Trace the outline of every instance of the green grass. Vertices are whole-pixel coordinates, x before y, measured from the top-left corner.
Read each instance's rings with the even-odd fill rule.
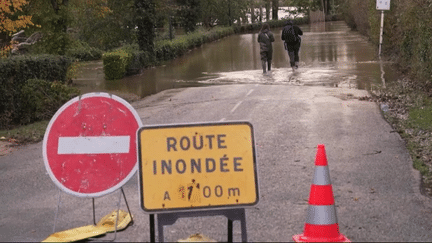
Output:
[[[411,127],[429,131],[432,131],[432,105],[428,105],[430,106],[426,106],[418,108],[412,109],[409,113],[409,118],[408,122]]]
[[[34,143],[43,140],[44,134],[49,122],[50,121],[42,121],[23,126],[17,127],[13,129],[9,130],[0,130],[0,137],[4,137],[7,139],[12,139],[10,138],[17,140],[19,144]]]
[[[413,167],[419,171],[423,176],[428,175],[429,171],[429,169],[426,164],[422,163],[424,162],[419,159],[415,158],[413,160]]]

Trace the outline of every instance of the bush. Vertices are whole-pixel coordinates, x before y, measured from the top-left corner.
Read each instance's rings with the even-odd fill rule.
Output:
[[[72,44],[71,48],[66,51],[66,55],[82,61],[98,60],[102,58],[102,54],[104,53],[100,50],[94,47],[90,47],[87,43],[80,41],[76,41]]]
[[[157,60],[159,60],[163,61],[172,59],[176,57],[175,54],[175,48],[172,43],[173,42],[166,40],[162,40],[164,41],[160,41],[155,44],[155,55]]]
[[[41,55],[39,56],[18,56],[0,60],[0,128],[8,127],[15,124],[20,124],[21,94],[21,90],[24,84],[30,79],[43,79],[52,82],[56,81],[60,83],[66,83],[66,77],[67,69],[71,62],[71,59],[61,56]]]
[[[71,87],[56,81],[52,82],[40,79],[29,79],[21,89],[21,97],[20,124],[26,124],[37,121],[45,120],[49,120],[61,106],[75,96],[79,95],[80,91],[76,88]]]
[[[139,51],[138,49],[136,50],[130,50],[129,54],[131,55],[130,61],[129,64],[126,68],[126,75],[131,75],[139,73],[140,70],[145,67],[151,66],[154,62],[150,55],[143,51]]]
[[[50,55],[39,55],[35,56],[17,56],[6,59],[0,59],[0,84],[3,84],[8,79],[13,79],[16,84],[21,84],[29,79],[44,79],[50,81],[58,81],[65,82],[67,69],[72,61],[70,58],[62,56]]]
[[[117,50],[112,52],[111,52],[103,54],[103,62],[105,77],[108,80],[112,80],[119,79],[123,78],[126,73],[127,68],[132,59],[132,55],[131,55],[124,50],[120,49]]]
[[[153,59],[151,55],[143,51],[140,51],[138,44],[128,44],[114,51],[109,53],[105,53],[103,58],[104,62],[104,68],[110,69],[109,73],[110,72],[114,73],[118,72],[119,74],[117,76],[113,75],[117,78],[107,78],[107,72],[105,70],[105,77],[109,80],[119,79],[122,72],[124,77],[124,75],[128,75],[137,74],[142,68],[150,66],[155,64],[155,60]],[[120,70],[112,71],[111,65],[115,69],[119,69],[121,56],[125,56],[123,55],[127,55],[125,66]],[[112,74],[108,74],[109,75],[113,76]]]

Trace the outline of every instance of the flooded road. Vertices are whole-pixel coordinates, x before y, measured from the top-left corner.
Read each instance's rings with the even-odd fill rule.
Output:
[[[168,62],[161,66],[145,70],[140,74],[123,78],[122,80],[112,81],[104,81],[101,61],[87,63],[81,68],[82,72],[73,83],[84,92],[103,91],[107,92],[114,91],[133,93],[141,97],[157,93],[167,89],[183,87],[191,87],[220,84],[275,84],[340,87],[369,90],[377,85],[382,85],[395,79],[395,75],[388,63],[382,63],[377,59],[376,48],[357,32],[350,30],[344,22],[327,22],[301,26],[303,33],[299,69],[294,74],[289,66],[288,53],[284,50],[280,35],[282,28],[272,29],[276,40],[273,45],[274,51],[272,65],[273,71],[267,75],[262,74],[259,50],[259,45],[257,41],[258,33],[235,35],[228,37],[193,50],[184,56]]]

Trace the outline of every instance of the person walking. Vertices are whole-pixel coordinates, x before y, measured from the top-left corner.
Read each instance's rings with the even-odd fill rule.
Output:
[[[267,67],[269,72],[271,69],[272,53],[273,55],[272,42],[274,42],[275,41],[274,36],[270,29],[269,25],[267,23],[263,23],[262,27],[258,36],[258,41],[260,44],[260,52],[262,64],[263,73],[266,73]]]
[[[303,33],[301,29],[297,26],[293,24],[291,20],[287,20],[283,29],[281,37],[284,42],[285,49],[286,51],[287,49],[290,60],[290,65],[293,70],[293,72],[298,68],[299,58],[299,54],[301,43],[301,37],[299,36],[303,35]]]

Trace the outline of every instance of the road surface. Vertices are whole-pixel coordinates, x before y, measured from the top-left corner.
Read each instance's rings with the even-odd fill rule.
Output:
[[[412,168],[412,162],[402,139],[383,118],[377,104],[359,98],[369,95],[367,91],[344,88],[289,85],[269,83],[265,84],[241,84],[175,89],[167,90],[133,103],[144,125],[177,124],[207,122],[248,121],[254,126],[257,158],[260,201],[256,206],[246,209],[247,233],[249,241],[272,242],[290,241],[292,236],[303,232],[310,188],[313,179],[316,148],[317,144],[325,144],[340,231],[353,241],[430,241],[432,237],[432,205],[430,199],[421,195],[419,190],[420,174]],[[57,206],[59,191],[46,173],[42,157],[42,142],[22,147],[10,154],[0,157],[0,180],[2,186],[0,220],[0,241],[41,241],[53,233],[54,217]],[[200,218],[184,218],[177,221],[173,226],[165,227],[165,241],[174,241],[187,238],[190,234],[201,233],[218,241],[227,241],[226,219],[221,216]],[[136,175],[123,186],[136,223],[118,234],[116,241],[149,241],[149,217],[139,206],[138,179]],[[73,197],[62,192],[56,232],[93,223],[91,200]],[[115,209],[120,193],[115,193],[96,199],[96,214],[97,220]],[[240,241],[240,224],[234,222],[234,240]],[[101,239],[112,239],[115,234],[108,234]],[[122,201],[122,209],[126,208]]]

